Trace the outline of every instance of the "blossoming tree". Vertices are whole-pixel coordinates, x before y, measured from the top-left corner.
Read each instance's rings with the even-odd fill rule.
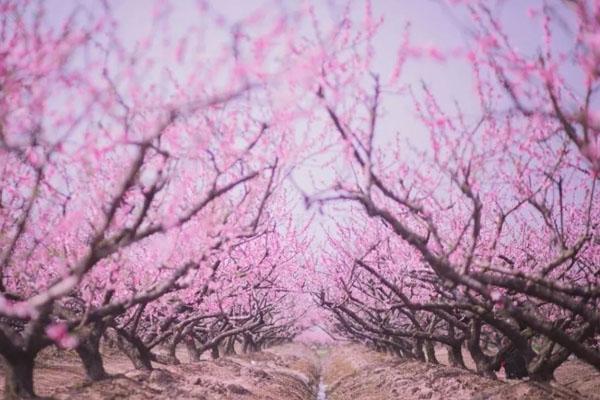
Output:
[[[596,119],[598,76],[597,66],[598,4],[584,1],[530,10],[531,18],[542,22],[541,51],[533,55],[518,50],[505,30],[493,2],[465,2],[464,10],[472,16],[470,46],[448,52],[426,50],[407,41],[400,45],[397,70],[419,56],[439,63],[447,59],[463,59],[471,67],[479,114],[475,119],[458,104],[451,111],[442,105],[427,84],[404,91],[411,97],[416,115],[427,132],[428,145],[424,151],[397,141],[379,141],[384,93],[402,93],[397,77],[368,79],[369,65],[363,73],[329,70],[316,94],[322,101],[325,115],[346,156],[333,188],[311,197],[316,204],[344,201],[362,206],[365,215],[376,220],[360,222],[361,230],[345,228],[338,232],[345,238],[335,244],[341,255],[329,262],[337,265],[336,291],[329,295],[324,290],[318,297],[348,335],[425,359],[422,352],[423,340],[448,344],[455,363],[460,364],[460,345],[465,342],[481,374],[492,377],[504,350],[514,345],[525,357],[532,378],[550,380],[554,371],[571,353],[599,368],[598,335],[598,297],[599,211],[597,197],[599,132]],[[568,49],[553,42],[563,16],[577,25]],[[494,354],[484,351],[482,343],[498,337],[508,338],[508,342],[497,341]],[[347,62],[363,58],[363,52],[347,54]]]

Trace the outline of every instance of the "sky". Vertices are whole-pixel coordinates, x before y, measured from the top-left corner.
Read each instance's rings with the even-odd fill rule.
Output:
[[[373,42],[375,49],[374,72],[388,77],[395,65],[397,50],[407,25],[410,25],[411,41],[419,45],[447,51],[465,46],[468,40],[469,19],[463,6],[455,6],[453,1],[443,0],[372,0],[373,16],[383,18],[383,22]],[[480,113],[473,91],[472,73],[470,67],[463,61],[451,60],[441,63],[429,60],[407,63],[401,77],[402,84],[418,89],[423,81],[433,90],[443,107],[451,107],[456,99],[476,121]],[[314,6],[320,24],[326,25],[341,15],[346,4],[350,4],[352,14],[359,20],[364,15],[366,1],[318,0],[309,1],[281,0],[275,2],[255,0],[206,1],[212,14],[220,14],[225,28],[206,27],[207,43],[207,55],[211,52],[211,44],[215,49],[231,40],[229,27],[259,9],[271,7],[274,3],[287,10],[307,4]],[[426,134],[422,126],[415,118],[415,112],[407,96],[388,95],[383,98],[382,110],[383,114],[377,136],[384,142],[400,134],[418,145],[423,144]],[[533,23],[527,15],[528,8],[542,4],[541,0],[507,0],[498,2],[497,10],[505,27],[519,49],[526,51],[536,51],[540,43],[541,32],[539,23]],[[112,3],[114,12],[120,24],[120,34],[123,41],[133,47],[153,29],[153,16],[165,1],[129,0]],[[170,27],[175,32],[184,32],[187,27],[203,22],[199,20],[199,5],[203,1],[189,0],[172,1],[172,13],[170,17]],[[71,0],[50,0],[48,4],[57,21],[76,3],[90,8],[90,2]]]

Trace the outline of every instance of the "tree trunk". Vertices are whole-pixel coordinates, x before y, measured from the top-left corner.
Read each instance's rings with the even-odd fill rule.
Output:
[[[4,397],[5,400],[28,399],[36,398],[33,385],[33,375],[34,361],[37,353],[25,352],[19,351],[4,357],[5,380]]]
[[[557,349],[555,348],[556,344],[548,344],[547,347],[543,348],[537,358],[532,360],[528,366],[530,379],[541,382],[548,382],[554,378],[554,371],[567,360],[571,352],[561,347]]]
[[[469,337],[467,341],[467,347],[476,365],[477,373],[482,376],[493,379],[497,379],[497,377],[493,370],[491,357],[487,356],[482,350],[480,345],[481,329],[481,322],[477,319],[471,319],[471,328]]]
[[[236,339],[235,335],[232,335],[226,340],[224,348],[225,352],[225,355],[231,355],[235,354],[235,343]]]
[[[212,359],[218,359],[219,357],[219,348],[217,344],[215,344],[211,349],[211,355]]]
[[[80,342],[76,349],[77,352],[84,366],[87,378],[92,381],[98,381],[109,377],[104,368],[103,361],[99,348],[100,348],[100,342],[104,329],[95,329],[93,327],[89,334],[82,338],[80,338]]]
[[[177,357],[176,353],[177,347],[181,339],[181,335],[176,335],[173,339],[169,345],[169,350],[168,354],[169,364],[173,365],[177,365],[181,364],[181,363]]]
[[[532,381],[545,382],[550,382],[554,377],[554,371],[556,370],[557,366],[545,364],[529,374],[529,376]]]
[[[413,346],[413,356],[418,360],[424,362],[426,361],[425,354],[423,350],[423,346],[424,342],[423,339],[416,339]]]
[[[154,370],[151,363],[152,356],[151,352],[145,346],[140,339],[134,336],[126,335],[125,332],[119,332],[114,335],[116,336],[115,340],[119,348],[131,361],[134,367],[139,370],[148,371]]]
[[[184,343],[188,353],[191,362],[196,362],[200,361],[200,356],[201,356],[196,345],[196,343],[194,337],[190,335],[189,335],[184,339]]]
[[[84,342],[79,345],[76,350],[84,366],[86,373],[87,378],[92,381],[98,381],[109,377],[104,368],[103,363],[102,357],[99,351],[98,347],[91,346]]]
[[[448,354],[449,362],[451,366],[466,369],[466,368],[462,354],[462,347],[460,342],[456,343],[448,346]]]
[[[246,353],[257,352],[256,345],[251,335],[244,335],[243,352]]]
[[[436,357],[435,352],[435,348],[433,342],[427,340],[424,345],[428,363],[436,364],[440,364]]]
[[[456,340],[454,325],[449,323],[448,326],[448,336],[453,340],[452,344],[448,345],[448,356],[450,366],[466,369],[466,366],[462,354],[462,341],[457,339]]]

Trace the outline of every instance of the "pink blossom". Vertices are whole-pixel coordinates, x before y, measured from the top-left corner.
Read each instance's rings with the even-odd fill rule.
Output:
[[[66,334],[68,335],[66,335],[59,339],[57,343],[60,348],[67,349],[73,349],[78,346],[79,342],[79,340],[76,336]]]
[[[500,301],[502,298],[502,294],[499,290],[495,289],[491,291],[490,296],[493,301],[496,302]]]
[[[47,326],[45,332],[46,330],[46,335],[52,340],[56,342],[58,342],[68,335],[68,329],[66,324],[62,323],[55,323]]]
[[[488,51],[492,49],[495,49],[499,47],[497,39],[494,36],[490,35],[485,35],[487,36],[480,37],[478,41],[479,45],[483,51]]]
[[[69,334],[66,324],[62,323],[55,323],[47,326],[45,331],[47,336],[56,343],[58,347],[65,349],[72,349],[78,345],[79,341],[77,337]]]
[[[34,148],[32,148],[28,150],[27,154],[27,158],[30,163],[33,167],[37,168],[41,166],[43,162],[43,157],[39,154],[39,150]]]
[[[429,57],[436,61],[441,62],[447,61],[446,60],[446,55],[438,48],[434,46],[430,46],[427,50]]]

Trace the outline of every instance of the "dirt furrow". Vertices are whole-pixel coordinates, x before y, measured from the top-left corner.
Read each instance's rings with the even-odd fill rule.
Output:
[[[322,363],[323,382],[326,386],[327,400],[387,400],[391,399],[406,400],[426,399],[431,400],[439,399],[506,400],[513,400],[527,399],[531,400],[554,399],[560,400],[575,399],[593,399],[594,394],[583,394],[563,385],[557,384],[543,384],[517,380],[513,381],[492,380],[478,376],[471,371],[440,365],[434,365],[416,361],[404,360],[374,352],[360,346],[350,345],[330,348]]]

